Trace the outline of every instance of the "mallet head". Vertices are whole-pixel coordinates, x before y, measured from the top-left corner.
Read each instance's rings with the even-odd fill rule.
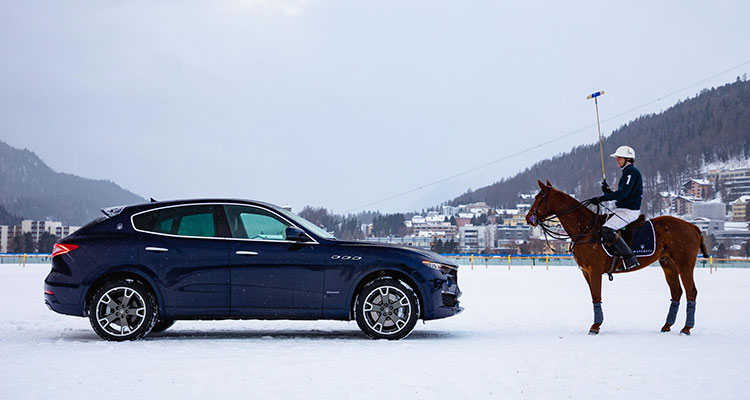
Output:
[[[588,96],[587,99],[590,99],[598,97],[604,94],[605,92],[603,90],[594,93]]]

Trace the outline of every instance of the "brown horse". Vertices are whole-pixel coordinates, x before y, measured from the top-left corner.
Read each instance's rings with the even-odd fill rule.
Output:
[[[599,216],[569,195],[552,187],[548,180],[546,184],[539,181],[540,191],[526,217],[527,223],[532,226],[543,223],[550,218],[557,216],[565,231],[573,242],[573,254],[589,286],[594,306],[594,324],[590,327],[589,334],[598,334],[603,318],[601,302],[602,275],[608,272],[613,259],[605,253],[599,240],[599,229],[604,221],[604,216]],[[652,219],[656,240],[656,249],[652,256],[637,258],[640,265],[636,268],[614,273],[631,272],[644,268],[658,260],[662,268],[671,293],[671,304],[665,325],[661,328],[661,332],[668,332],[675,321],[682,292],[680,279],[685,290],[687,299],[687,316],[685,325],[681,333],[689,335],[694,325],[695,303],[697,295],[693,274],[699,249],[704,257],[708,257],[702,235],[698,227],[681,219],[669,216],[661,216]]]

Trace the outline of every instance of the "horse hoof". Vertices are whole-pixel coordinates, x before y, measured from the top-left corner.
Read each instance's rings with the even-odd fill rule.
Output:
[[[599,334],[599,330],[590,329],[588,333],[588,335],[597,335]]]
[[[671,330],[671,325],[665,325],[661,328],[661,332],[663,333],[670,332]]]
[[[690,329],[692,328],[688,327],[685,327],[679,332],[684,335],[689,335],[691,334]]]

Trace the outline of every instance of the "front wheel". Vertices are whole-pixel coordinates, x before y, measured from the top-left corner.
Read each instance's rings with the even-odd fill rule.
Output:
[[[369,283],[360,291],[355,302],[355,318],[360,329],[369,337],[373,339],[382,339],[397,340],[407,337],[413,330],[419,317],[419,300],[412,288],[396,279],[390,278],[380,278]]]
[[[106,284],[95,293],[89,304],[89,320],[94,330],[101,338],[111,341],[122,341],[139,339],[145,336],[150,332],[157,320],[156,302],[153,295],[140,283],[134,280],[127,279],[113,281]]]

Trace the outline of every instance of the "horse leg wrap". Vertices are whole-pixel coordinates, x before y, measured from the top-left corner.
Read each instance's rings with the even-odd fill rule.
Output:
[[[668,315],[666,321],[667,324],[672,325],[674,324],[678,313],[679,305],[679,301],[676,301],[672,300],[670,306]]]
[[[603,321],[604,317],[601,305],[601,303],[593,303],[594,313],[594,323],[597,324],[601,324]]]
[[[694,327],[695,315],[696,302],[694,301],[687,301],[687,315],[686,319],[685,326],[690,328]]]

